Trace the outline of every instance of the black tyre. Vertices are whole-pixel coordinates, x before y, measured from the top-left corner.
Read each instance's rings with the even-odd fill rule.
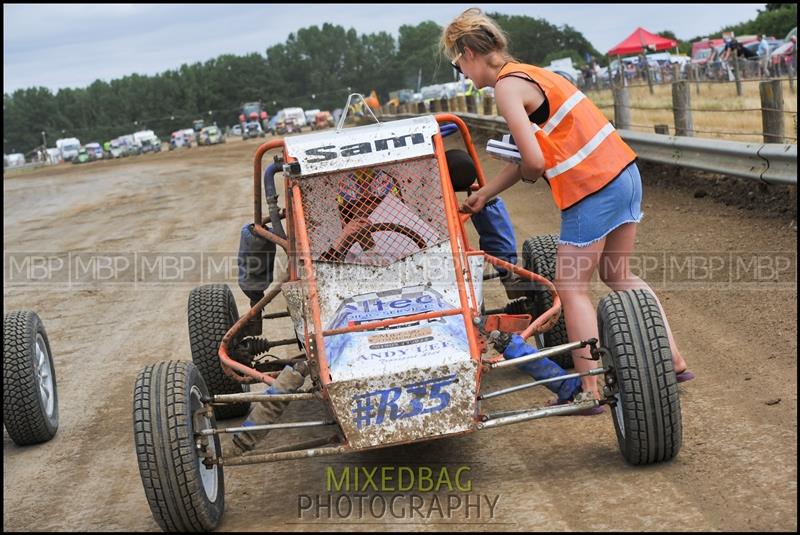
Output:
[[[184,361],[166,361],[147,366],[138,375],[135,386],[133,408],[134,436],[138,465],[146,497],[154,518],[163,531],[212,531],[219,523],[224,510],[224,474],[221,466],[215,463],[210,467],[203,463],[206,457],[214,459],[222,452],[218,434],[203,438],[194,434],[201,429],[215,427],[216,422],[212,414],[202,411],[202,398],[208,395],[207,387],[198,369],[193,363]]]
[[[218,354],[219,346],[224,336],[238,319],[238,310],[232,293],[226,284],[211,284],[192,289],[188,302],[188,323],[192,360],[200,371],[212,395],[240,393],[249,391],[249,385],[238,383],[223,373]],[[215,416],[219,420],[247,415],[250,403],[238,403],[215,407]],[[234,347],[236,338],[230,346]]]
[[[610,353],[604,357],[603,366],[612,369],[606,376],[605,395],[612,398],[612,415],[621,452],[626,461],[635,465],[650,464],[670,460],[678,454],[682,439],[682,424],[677,385],[668,338],[658,304],[653,295],[647,290],[629,290],[609,294],[600,301],[597,311],[600,342]]]
[[[3,328],[3,423],[11,439],[19,446],[30,445],[49,441],[57,432],[59,421],[58,400],[55,371],[51,350],[45,328],[38,315],[31,311],[16,311],[4,315]]]
[[[525,269],[542,276],[552,282],[555,280],[556,266],[556,255],[558,239],[558,235],[542,235],[527,239],[523,245],[523,264]],[[531,304],[531,313],[537,317],[553,306],[552,296],[546,289],[537,285],[527,296]],[[551,330],[540,335],[539,343],[549,347],[569,343],[563,311],[556,325]],[[574,368],[573,360],[571,354],[564,354],[550,358],[564,369]]]

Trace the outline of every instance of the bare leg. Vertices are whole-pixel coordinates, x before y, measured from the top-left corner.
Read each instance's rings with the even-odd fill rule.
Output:
[[[648,284],[637,276],[632,274],[629,269],[629,258],[634,246],[637,223],[627,223],[614,230],[606,237],[605,244],[598,267],[598,272],[602,281],[613,291],[623,291],[631,289],[646,289],[655,297],[662,315],[673,357],[673,364],[676,372],[684,371],[688,366],[679,351],[663,308],[659,300]]]
[[[605,239],[585,247],[577,247],[569,245],[559,244],[557,250],[555,286],[561,299],[568,337],[570,341],[586,340],[592,338],[598,338],[598,330],[595,309],[588,292],[589,284],[603,250]],[[572,351],[575,371],[583,373],[598,367],[598,362],[580,357],[590,357],[589,347]],[[598,400],[597,376],[581,377],[583,392],[593,392]]]

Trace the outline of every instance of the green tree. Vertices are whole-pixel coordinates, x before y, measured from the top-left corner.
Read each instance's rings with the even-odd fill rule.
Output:
[[[96,80],[84,88],[64,88],[53,94],[45,88],[20,89],[4,97],[4,152],[14,148],[26,151],[41,144],[41,132],[45,130],[50,144],[60,137],[77,137],[83,142],[104,141],[145,128],[153,129],[163,140],[174,130],[190,127],[193,120],[198,118],[224,126],[238,122],[239,107],[245,102],[261,100],[271,116],[284,107],[332,109],[343,106],[349,91],[367,94],[374,89],[384,103],[390,91],[424,85],[454,81],[454,72],[438,48],[442,28],[430,20],[419,24],[400,26],[397,41],[387,32],[359,34],[353,29],[327,23],[299,29],[282,43],[269,47],[264,54],[256,53],[240,56],[225,54],[206,61],[187,64],[150,76],[134,73],[109,81]],[[587,55],[603,58],[580,33],[568,25],[558,27],[532,17],[493,15],[509,34],[512,53],[523,61],[541,64],[558,57],[571,57],[581,64]]]
[[[667,30],[657,33],[657,35],[670,39],[678,43],[678,47],[679,53],[688,55],[691,51],[691,42],[687,42],[680,40],[672,31]]]
[[[509,16],[498,13],[486,13],[494,19],[507,34],[509,41],[509,52],[516,58],[523,62],[538,65],[546,65],[550,61],[545,61],[548,56],[555,57],[567,57],[557,55],[566,51],[573,51],[578,54],[577,61],[578,65],[585,64],[587,55],[598,59],[603,56],[584,38],[582,34],[567,24],[559,28],[543,19],[517,15]]]
[[[744,35],[763,34],[783,39],[789,31],[797,26],[797,4],[766,4],[766,10],[759,10],[759,14],[753,19],[737,24],[727,26],[707,36],[711,38],[720,38],[723,32],[732,32],[738,36]],[[705,36],[697,36],[688,41],[695,42]]]
[[[404,25],[399,28],[398,51],[398,58],[400,78],[395,85],[396,88],[406,87],[417,89],[417,80],[421,80],[421,86],[453,81],[453,70],[443,57],[439,49],[439,43],[442,27],[431,21],[426,21],[414,26]]]

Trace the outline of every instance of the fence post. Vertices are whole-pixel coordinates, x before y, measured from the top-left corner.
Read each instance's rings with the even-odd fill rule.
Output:
[[[443,112],[449,112],[450,110],[448,100],[445,96],[438,100],[440,100],[440,110]]]
[[[673,75],[673,81],[677,81],[681,79],[681,72],[680,65],[676,63],[672,65]]]
[[[673,113],[675,125],[676,136],[693,136],[694,132],[691,108],[691,94],[689,82],[679,81],[672,84]]]
[[[466,111],[465,97],[462,95],[457,95],[450,99],[450,107],[451,111],[462,112]]]
[[[765,143],[784,143],[784,135],[783,100],[782,89],[780,80],[769,80],[759,82],[759,90],[761,99],[763,139]]]
[[[442,112],[441,104],[441,100],[439,99],[433,98],[435,99],[431,99],[430,103],[431,113],[438,113]]]
[[[619,85],[616,84],[612,86],[614,105],[614,124],[616,129],[626,129],[630,127],[631,123],[631,112],[629,98],[629,90],[627,86]]]
[[[792,70],[789,67],[788,72],[788,76],[789,86],[791,94],[795,94],[794,79]]]
[[[734,67],[734,75],[737,95],[741,97],[743,93],[741,81],[740,68],[739,58],[735,51],[733,53],[734,57],[733,61]]]
[[[467,112],[473,114],[477,113],[476,107],[475,94],[465,95],[465,103]]]
[[[698,71],[698,66],[693,64],[691,67],[691,72],[693,77],[695,81],[696,89],[696,95],[699,96],[700,94],[700,77]]]
[[[421,101],[417,103],[417,113],[420,114],[426,114],[427,112],[426,107],[424,101]]]
[[[653,83],[652,79],[651,74],[649,63],[645,57],[644,66],[644,72],[647,79],[647,82],[649,89],[650,94],[653,95],[654,93]]]
[[[493,116],[493,97],[487,95],[483,96],[483,115],[489,116]]]

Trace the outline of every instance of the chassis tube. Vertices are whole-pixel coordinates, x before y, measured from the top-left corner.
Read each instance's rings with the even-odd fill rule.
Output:
[[[376,321],[355,326],[351,326],[324,331],[322,336],[329,336],[375,329],[400,324],[408,323],[430,319],[463,314],[463,309],[449,309],[449,310],[429,312]]]
[[[337,424],[333,421],[310,421],[308,422],[292,422],[273,424],[267,424],[238,427],[203,429],[195,433],[206,436],[227,433],[233,433],[249,431],[257,431],[279,429],[286,429],[325,426]]]
[[[479,158],[476,150],[472,142],[471,136],[465,122],[459,117],[453,114],[445,113],[439,113],[434,116],[438,123],[451,122],[456,124],[461,134],[468,153],[472,159],[476,164],[476,172],[479,186],[482,187],[485,185],[485,179],[482,168],[479,163]]]
[[[286,279],[285,273],[277,283],[274,288],[266,293],[263,298],[238,320],[224,336],[219,348],[218,353],[223,371],[226,375],[239,382],[247,382],[260,381],[271,385],[275,378],[266,374],[233,360],[228,354],[228,346],[235,335],[250,319],[260,314],[263,309],[280,293],[282,284]],[[241,377],[232,370],[235,370],[245,375],[245,377]]]
[[[221,458],[217,459],[217,464],[224,466],[231,466],[253,464],[286,460],[299,459],[322,456],[335,455],[346,453],[353,451],[350,447],[344,446],[337,446],[333,447],[326,447],[284,452],[257,454],[252,454],[225,459]]]
[[[479,400],[485,400],[530,388],[542,385],[574,378],[589,376],[599,375],[607,372],[604,368],[596,368],[583,373],[574,373],[518,385],[501,390],[485,394],[480,394],[478,397]]]
[[[466,261],[466,246],[464,251],[459,250],[460,245],[451,239],[451,247],[460,302],[464,315],[465,330],[467,334],[469,347],[472,358],[476,360],[480,360],[480,350],[477,343],[477,336],[472,319],[473,311],[469,305],[467,294],[467,286],[465,278],[472,282],[468,266],[462,266],[462,260]],[[458,237],[458,232],[461,228],[457,226],[458,212],[452,213],[454,209],[449,195],[445,195],[445,211],[449,238]],[[437,157],[441,185],[443,193],[448,191],[448,187],[453,189],[446,177],[450,176],[444,160]],[[441,134],[434,134],[433,139],[434,145],[437,156],[444,154],[444,148]],[[477,303],[473,298],[473,305],[477,310]]]
[[[531,335],[547,331],[554,326],[561,314],[561,301],[559,296],[553,283],[540,275],[536,274],[490,255],[484,253],[485,258],[488,262],[496,267],[501,267],[529,280],[537,282],[545,286],[553,298],[553,303],[552,307],[543,313],[523,331],[520,335],[523,339],[528,339]]]
[[[320,399],[313,393],[276,394],[239,393],[241,394],[221,394],[212,396],[210,400],[211,404],[221,404],[230,403],[251,402],[274,401],[294,401]]]
[[[495,418],[492,418],[490,413],[488,421],[479,422],[476,426],[477,430],[487,429],[531,420],[554,416],[574,414],[594,407],[600,404],[598,400],[586,400],[579,402],[575,402],[565,405],[535,409],[517,414]]]
[[[591,342],[579,341],[560,345],[544,349],[535,353],[521,357],[501,361],[489,364],[490,369],[495,369],[517,365],[568,352],[574,349],[579,349],[591,344]]]
[[[313,335],[321,384],[326,386],[330,381],[330,376],[324,342],[316,279],[313,263],[311,257],[311,251],[306,228],[304,210],[299,185],[295,184],[292,187],[292,199],[293,215],[297,224],[295,240],[300,258],[303,263],[308,286],[308,301],[311,307],[313,328]],[[308,322],[306,322],[306,333],[310,332]]]

